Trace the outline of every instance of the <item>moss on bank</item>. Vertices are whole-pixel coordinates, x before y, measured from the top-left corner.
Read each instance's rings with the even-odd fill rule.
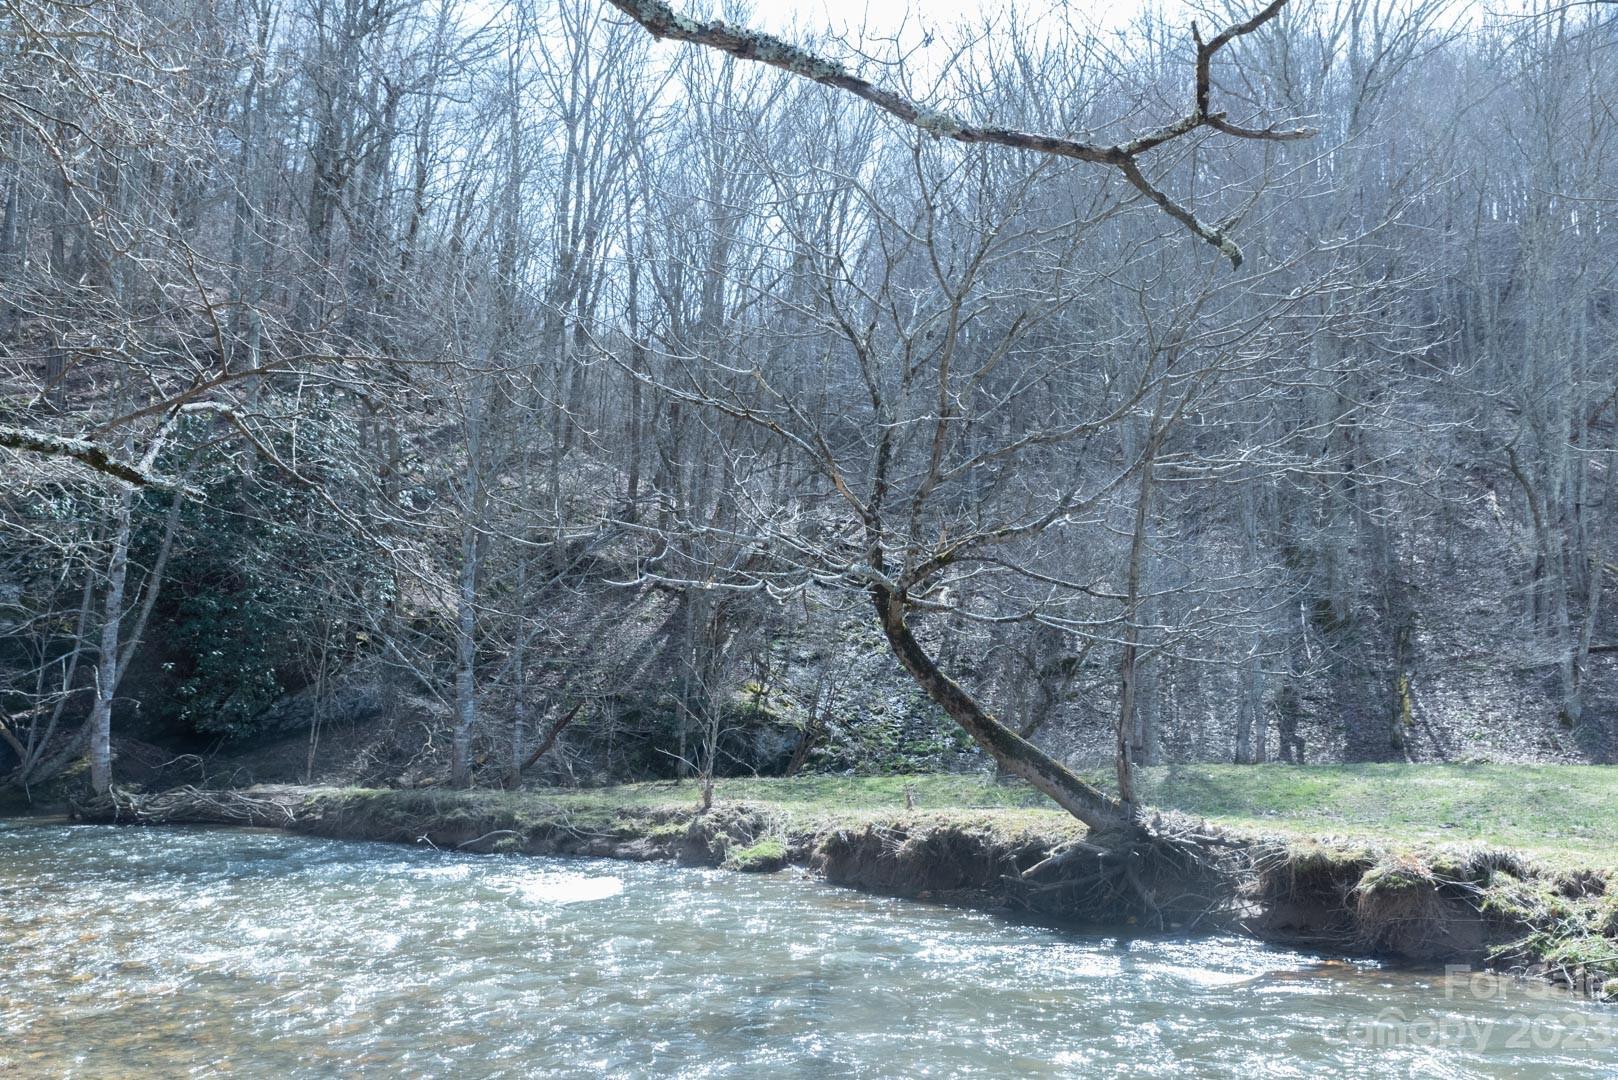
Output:
[[[781,837],[766,837],[748,845],[732,848],[727,854],[722,864],[723,868],[747,872],[766,872],[779,869],[788,864],[789,851],[785,839]]]

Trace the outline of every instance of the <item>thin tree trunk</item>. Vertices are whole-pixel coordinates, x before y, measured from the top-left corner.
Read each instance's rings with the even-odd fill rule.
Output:
[[[112,702],[116,693],[119,673],[120,641],[119,632],[123,614],[134,493],[127,487],[119,494],[116,514],[113,550],[109,568],[98,654],[96,696],[89,723],[89,754],[91,787],[96,794],[105,794],[110,790],[112,759],[110,744],[110,722]]]
[[[475,673],[476,647],[476,584],[479,550],[478,526],[468,507],[469,516],[463,527],[462,563],[459,581],[456,623],[457,660],[456,672],[455,720],[452,738],[451,784],[455,788],[471,787],[471,743],[477,720]]]
[[[1124,641],[1121,659],[1120,707],[1115,730],[1115,772],[1121,801],[1127,808],[1135,805],[1135,756],[1142,719],[1137,715],[1138,703],[1139,624],[1141,587],[1155,455],[1159,437],[1155,431],[1149,435],[1141,467],[1141,477],[1134,519],[1128,567],[1123,631]]]
[[[526,691],[526,681],[520,657],[514,679],[513,724],[511,747],[511,757],[505,784],[508,789],[515,789],[521,785],[528,726]]]

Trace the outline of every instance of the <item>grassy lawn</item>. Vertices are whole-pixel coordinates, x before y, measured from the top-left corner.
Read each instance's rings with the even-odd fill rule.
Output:
[[[1236,827],[1315,836],[1329,834],[1399,843],[1473,843],[1618,864],[1618,768],[1594,766],[1516,765],[1418,765],[1364,764],[1331,766],[1188,766],[1149,770],[1145,798],[1158,805],[1170,806]]]
[[[1517,765],[1361,765],[1327,766],[1174,766],[1142,770],[1142,797],[1152,805],[1184,811],[1244,831],[1404,845],[1477,843],[1534,853],[1558,861],[1618,865],[1618,767]],[[790,779],[738,779],[719,782],[719,799],[764,802],[803,816],[865,816],[903,811],[907,787],[920,811],[997,810],[1028,824],[1048,814],[1057,822],[1067,817],[1026,785],[1000,785],[979,777],[930,775],[866,777],[809,776]],[[581,810],[688,805],[697,801],[696,783],[653,782],[579,791],[546,791],[546,800]]]

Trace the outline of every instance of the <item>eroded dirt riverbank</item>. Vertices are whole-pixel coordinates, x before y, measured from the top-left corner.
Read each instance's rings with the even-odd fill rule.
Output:
[[[1220,868],[1229,902],[1201,910],[1185,903],[1125,913],[1114,896],[1097,890],[1085,863],[1100,857],[1086,848],[1083,827],[1038,816],[990,810],[806,813],[758,802],[720,803],[705,813],[692,806],[612,806],[609,798],[583,808],[559,804],[540,793],[265,786],[233,791],[176,790],[75,806],[81,819],[152,824],[233,824],[272,827],[315,836],[415,844],[456,851],[586,856],[763,871],[795,866],[837,885],[892,896],[991,910],[1048,923],[1178,933],[1231,929],[1263,940],[1347,955],[1375,955],[1424,964],[1461,964],[1538,975],[1595,995],[1618,988],[1618,895],[1603,869],[1547,868],[1514,853],[1477,847],[1394,850],[1257,837],[1230,837]]]

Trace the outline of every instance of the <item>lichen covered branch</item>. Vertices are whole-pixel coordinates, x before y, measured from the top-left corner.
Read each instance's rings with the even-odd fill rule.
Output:
[[[115,458],[103,447],[84,439],[65,437],[29,429],[0,426],[0,447],[48,456],[71,458],[93,470],[139,487],[166,488],[172,489],[180,486],[176,482],[154,474],[138,465]]]

